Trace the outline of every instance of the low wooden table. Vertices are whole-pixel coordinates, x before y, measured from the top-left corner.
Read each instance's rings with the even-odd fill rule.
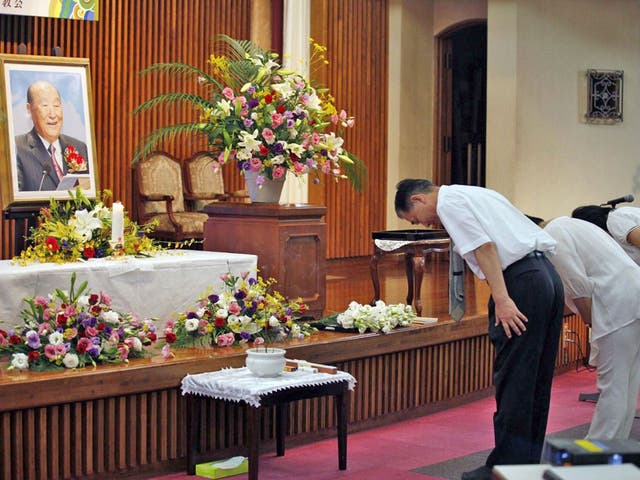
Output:
[[[407,305],[413,305],[418,315],[422,314],[422,305],[420,295],[422,280],[428,254],[448,252],[450,241],[448,234],[445,230],[426,229],[428,230],[397,230],[372,232],[372,238],[374,242],[374,253],[370,261],[370,269],[374,290],[374,298],[372,303],[380,299],[380,290],[378,264],[381,257],[386,254],[405,254],[405,266],[408,286]],[[386,240],[402,242],[410,242],[392,250],[384,250],[375,245],[375,240]]]
[[[227,401],[243,401],[246,405],[247,446],[249,467],[248,476],[249,480],[257,480],[260,443],[260,428],[261,408],[275,406],[276,418],[276,456],[283,456],[285,452],[285,437],[289,415],[289,402],[325,396],[334,396],[337,416],[338,464],[340,470],[347,470],[347,429],[349,417],[349,390],[353,388],[355,381],[352,376],[345,372],[334,374],[311,374],[300,372],[285,372],[280,377],[264,379],[268,383],[261,394],[259,386],[262,380],[258,377],[253,377],[246,368],[239,368],[186,376],[182,382],[182,390],[187,400],[187,475],[194,475],[199,454],[199,438],[201,402],[203,397],[209,397]],[[248,380],[254,384],[248,389],[243,389],[239,384]],[[225,388],[226,381],[234,386],[234,392],[230,395]],[[311,385],[301,383],[316,383]]]

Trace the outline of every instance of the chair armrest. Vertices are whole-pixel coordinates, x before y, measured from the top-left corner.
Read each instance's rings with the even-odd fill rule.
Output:
[[[171,202],[175,199],[172,195],[164,194],[159,194],[149,195],[141,193],[140,194],[140,198],[145,201],[160,201]]]

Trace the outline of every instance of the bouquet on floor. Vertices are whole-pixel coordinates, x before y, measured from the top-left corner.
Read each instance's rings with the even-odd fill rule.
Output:
[[[48,295],[25,298],[26,307],[21,313],[24,324],[8,331],[0,330],[0,354],[11,354],[9,369],[25,369],[40,370],[84,367],[89,365],[126,362],[130,359],[145,356],[144,348],[156,342],[155,326],[151,320],[140,321],[133,314],[118,312],[111,307],[111,298],[104,292],[90,293],[86,280],[76,288],[76,273],[72,277],[69,291],[57,289]]]
[[[259,276],[254,278],[245,273],[238,276],[228,273],[221,276],[222,290],[217,292],[208,292],[198,299],[194,309],[180,313],[177,318],[169,320],[164,331],[166,345],[179,347],[201,345],[214,345],[222,347],[251,343],[256,346],[291,338],[303,338],[317,330],[305,323],[296,321],[308,311],[308,307],[299,299],[291,301],[274,289],[276,282],[273,278],[265,280]],[[162,353],[166,357],[170,355],[166,348]]]
[[[13,259],[19,264],[24,265],[37,261],[63,263],[111,256],[115,252],[110,242],[112,234],[112,209],[104,205],[111,196],[111,191],[103,190],[100,199],[88,199],[80,187],[73,191],[69,191],[70,200],[64,201],[50,200],[49,206],[40,210],[37,227],[31,229],[28,242],[32,244]],[[156,226],[152,224],[141,227],[124,215],[124,236],[123,253],[127,255],[145,255],[161,249],[147,234]]]
[[[392,304],[388,305],[379,299],[374,305],[363,305],[354,301],[350,303],[346,311],[332,316],[342,328],[349,329],[356,328],[361,334],[367,331],[387,333],[397,327],[403,327],[408,325],[416,318],[416,314],[410,305],[398,304]]]

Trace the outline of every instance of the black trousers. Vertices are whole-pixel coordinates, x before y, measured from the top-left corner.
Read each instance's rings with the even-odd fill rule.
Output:
[[[501,325],[495,326],[495,309],[493,298],[489,298],[489,337],[495,349],[494,376],[497,410],[494,414],[495,447],[485,463],[490,467],[499,464],[539,464],[545,435],[549,408],[551,387],[561,328],[564,305],[564,298],[561,280],[553,266],[543,255],[525,257],[511,265],[503,272],[508,292],[518,308],[527,318],[526,331],[520,336],[514,335],[508,339]]]

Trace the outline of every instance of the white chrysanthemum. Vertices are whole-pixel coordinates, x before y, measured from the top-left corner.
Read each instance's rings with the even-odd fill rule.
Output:
[[[199,326],[199,320],[194,318],[189,318],[185,320],[185,330],[189,332],[192,332],[197,330]]]
[[[280,326],[280,321],[275,316],[271,316],[269,319],[269,326],[272,327],[276,327]]]
[[[79,359],[77,355],[73,353],[67,353],[64,357],[62,361],[66,368],[75,368],[77,367],[79,363]]]
[[[115,324],[119,324],[120,322],[120,317],[118,313],[112,310],[108,310],[110,311],[103,312],[101,315],[104,321],[108,323]]]
[[[64,343],[64,337],[62,333],[57,331],[55,331],[48,336],[49,343],[53,345],[56,345]]]
[[[77,303],[79,307],[88,307],[89,305],[89,298],[91,298],[87,295],[83,295],[79,297],[78,296]]]
[[[16,353],[12,355],[11,362],[11,366],[14,368],[22,370],[27,369],[28,369],[28,357],[26,354],[22,353]]]
[[[216,317],[223,318],[227,318],[228,316],[228,310],[225,308],[219,308],[216,312]]]
[[[274,165],[280,165],[284,163],[285,161],[285,157],[282,155],[275,155],[271,160]]]
[[[137,337],[130,337],[132,340],[132,347],[134,351],[138,352],[142,351],[143,346],[141,340]]]
[[[92,239],[92,232],[94,229],[98,229],[102,227],[102,221],[96,217],[96,212],[90,212],[85,209],[75,211],[74,218],[69,219],[69,225],[73,227],[76,233],[83,238],[84,241],[88,241]]]

